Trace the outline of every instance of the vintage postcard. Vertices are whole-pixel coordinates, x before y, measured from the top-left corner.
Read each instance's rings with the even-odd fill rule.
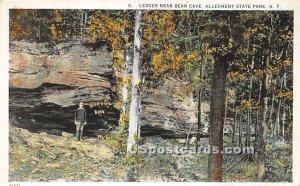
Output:
[[[2,59],[1,78],[1,127],[1,185],[17,186],[30,185],[71,185],[75,183],[95,185],[113,182],[124,184],[131,182],[157,182],[161,184],[180,183],[214,185],[225,181],[228,185],[269,183],[277,185],[299,185],[299,131],[297,111],[299,107],[299,84],[297,70],[299,66],[299,1],[188,1],[73,1],[0,1],[1,13],[1,53]]]

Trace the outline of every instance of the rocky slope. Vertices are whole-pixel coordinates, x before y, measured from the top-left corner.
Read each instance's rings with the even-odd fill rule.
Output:
[[[58,182],[81,181],[124,181],[127,162],[126,158],[115,152],[109,142],[110,137],[112,133],[104,135],[100,138],[89,137],[85,137],[83,141],[75,141],[74,134],[63,132],[61,136],[44,132],[37,133],[33,133],[25,129],[10,126],[9,135],[9,181],[25,182],[34,181],[54,181]],[[149,152],[145,154],[140,153],[135,161],[137,181],[174,181],[178,182],[183,181],[206,181],[207,177],[207,162],[208,154],[202,153],[197,155],[189,153],[180,153],[164,154]],[[224,166],[223,181],[255,181],[257,170],[257,163],[244,161],[243,156],[234,154],[230,155],[224,155],[223,168]],[[276,155],[276,161],[268,163],[268,167],[272,163],[272,172],[268,172],[268,181],[284,181],[292,179],[291,172],[286,173],[286,167],[291,169],[291,158],[287,159],[291,152],[291,148],[284,144],[285,148],[280,149],[269,146],[267,156],[272,156]],[[152,136],[143,138],[140,145],[149,149],[157,147],[164,148],[171,147],[185,147],[186,144],[178,143],[178,140],[172,139],[164,139]],[[191,147],[194,145],[189,145],[186,147]],[[208,145],[204,143],[200,145]]]
[[[62,136],[53,135],[42,132],[40,133],[32,133],[25,129],[17,128],[10,126],[10,157],[10,164],[9,177],[10,181],[82,181],[86,180],[93,181],[120,181],[124,173],[124,169],[120,163],[114,163],[113,153],[109,147],[99,142],[99,139],[95,138],[88,138],[81,142],[75,141],[72,134],[64,132]],[[111,167],[108,170],[107,167]]]
[[[82,141],[75,141],[72,134],[64,132],[62,136],[44,133],[32,133],[25,129],[17,128],[11,125],[10,130],[10,148],[9,152],[10,156],[9,162],[10,168],[9,181],[58,181],[62,182],[69,181],[124,181],[126,166],[126,160],[115,153],[105,140],[97,138],[86,138]],[[147,155],[141,155],[139,160],[135,163],[137,170],[138,181],[205,181],[206,154],[198,156],[190,155],[175,154],[167,156],[156,154]],[[165,141],[160,138],[145,138],[143,142],[145,147],[160,146],[171,146],[175,142],[169,141]]]

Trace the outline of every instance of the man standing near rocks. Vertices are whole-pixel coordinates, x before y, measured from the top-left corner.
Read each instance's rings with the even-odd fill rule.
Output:
[[[84,104],[81,100],[79,104],[79,109],[78,107],[75,113],[75,117],[76,133],[76,140],[78,141],[82,140],[83,128],[87,123],[86,110],[83,108]]]

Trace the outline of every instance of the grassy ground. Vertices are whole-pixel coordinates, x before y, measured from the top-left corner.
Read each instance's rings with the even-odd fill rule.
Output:
[[[207,173],[207,161],[208,155],[203,153],[197,154],[152,154],[138,155],[133,160],[127,159],[119,152],[112,140],[118,139],[116,136],[103,138],[86,138],[80,142],[75,140],[73,134],[65,133],[61,136],[44,133],[32,133],[24,129],[10,127],[10,161],[9,180],[12,181],[123,181],[128,163],[129,162],[133,163],[137,169],[136,173],[139,181],[206,181]],[[223,181],[255,181],[257,170],[257,165],[255,161],[246,161],[244,155],[224,155],[223,172]],[[268,144],[267,151],[268,165],[271,165],[272,170],[268,172],[267,181],[291,181],[292,174],[287,172],[288,167],[291,163],[291,146],[283,144],[283,147],[279,149],[273,144]],[[157,137],[150,137],[142,139],[142,145],[150,147],[157,146],[163,147],[172,146],[183,146],[186,144],[179,144],[177,140],[167,140]]]

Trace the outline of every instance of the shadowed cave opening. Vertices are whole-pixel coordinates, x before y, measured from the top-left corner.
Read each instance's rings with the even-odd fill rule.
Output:
[[[78,106],[77,102],[68,106],[61,106],[57,104],[45,101],[45,90],[49,90],[58,92],[61,91],[66,91],[75,89],[74,87],[63,85],[49,83],[45,83],[35,89],[15,88],[9,88],[9,120],[10,124],[22,128],[24,128],[32,132],[45,132],[57,135],[61,135],[62,132],[75,133],[74,114]],[[84,136],[95,137],[98,130],[104,129],[113,128],[117,126],[120,115],[120,111],[113,107],[113,102],[104,105],[102,100],[96,101],[85,100],[85,104],[84,108],[86,109],[88,122],[84,129]],[[77,95],[79,101],[81,96],[87,96],[90,93],[86,93],[87,95]],[[110,94],[114,94],[111,91]]]

